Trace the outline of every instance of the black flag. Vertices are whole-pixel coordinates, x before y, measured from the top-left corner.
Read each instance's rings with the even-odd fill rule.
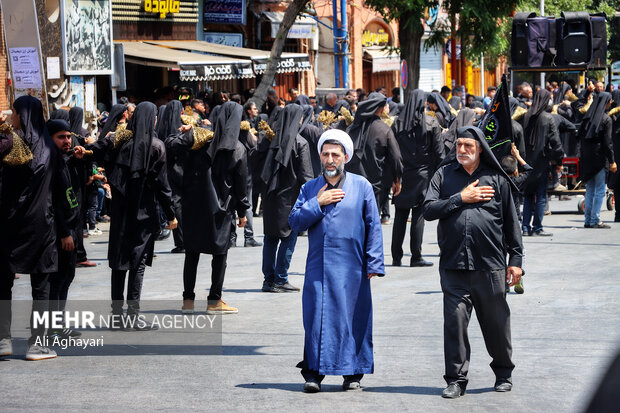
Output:
[[[483,132],[488,144],[499,162],[505,156],[511,154],[511,144],[513,141],[513,134],[507,86],[506,75],[504,74],[494,97],[486,112],[479,123],[479,127]]]

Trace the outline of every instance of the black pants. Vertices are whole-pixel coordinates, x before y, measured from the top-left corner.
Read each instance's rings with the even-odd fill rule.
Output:
[[[467,384],[467,378],[470,356],[470,346],[467,331],[472,309],[475,309],[477,318],[480,325],[487,350],[492,359],[491,366],[497,379],[510,379],[514,365],[511,360],[512,351],[510,323],[510,311],[505,297],[506,273],[505,269],[490,271],[449,270],[440,268],[441,283],[443,294],[445,379],[448,384],[457,382],[464,388]]]
[[[37,337],[42,338],[45,333],[45,326],[41,325],[34,327],[33,318],[33,312],[43,313],[47,311],[49,306],[49,296],[50,290],[49,277],[49,273],[32,273],[30,277],[33,303],[30,320],[31,332],[31,336],[28,341],[29,345],[35,344]],[[11,326],[12,312],[11,308],[12,290],[15,274],[11,272],[5,263],[0,270],[0,339],[11,338]]]
[[[194,300],[196,296],[194,292],[196,281],[198,263],[200,257],[200,253],[190,251],[186,250],[183,274],[184,287],[183,298]],[[213,255],[211,266],[212,266],[211,283],[210,291],[208,297],[208,301],[217,301],[221,299],[222,291],[226,268],[227,254],[221,255]]]
[[[172,202],[175,215],[176,219],[177,219],[178,225],[176,229],[172,230],[174,242],[175,247],[184,248],[183,234],[182,225],[182,216],[181,197],[180,193],[172,192]]]
[[[85,250],[83,234],[84,224],[83,218],[84,218],[82,214],[80,214],[78,223],[77,228],[75,243],[76,258],[76,262],[80,263],[88,260],[86,251]]]
[[[128,315],[138,315],[140,308],[140,300],[144,274],[146,265],[146,256],[143,256],[137,269],[129,270],[129,274],[127,282],[127,303],[128,307],[127,312]],[[123,313],[125,281],[127,270],[112,270],[111,277],[111,287],[112,309],[113,315],[119,315]]]
[[[86,221],[88,225],[88,230],[95,230],[97,222],[96,219],[96,214],[98,206],[98,186],[90,184],[92,185],[85,187],[85,197],[86,217]]]
[[[411,209],[395,208],[395,215],[393,223],[391,250],[393,260],[401,260],[403,256],[403,249],[402,247],[405,236],[408,216],[410,210],[412,214],[410,232],[410,241],[411,261],[416,261],[422,258],[421,254],[424,226],[423,211],[422,207]]]
[[[66,303],[69,288],[75,276],[76,250],[70,251],[63,251],[60,245],[58,247],[59,253],[58,272],[50,274],[50,286],[49,307],[50,311],[64,311]]]

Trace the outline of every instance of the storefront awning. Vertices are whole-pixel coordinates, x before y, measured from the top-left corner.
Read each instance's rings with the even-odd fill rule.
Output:
[[[238,57],[251,60],[252,62],[254,73],[261,74],[265,72],[270,52],[267,50],[262,50],[236,47],[200,41],[145,41],[147,43],[173,49],[193,51],[203,53],[215,56]],[[281,53],[281,56],[277,73],[296,72],[312,70],[308,55],[301,53]]]
[[[297,17],[288,34],[287,38],[313,38],[316,31],[318,30],[316,21],[310,17],[298,16]],[[272,12],[264,11],[262,13],[271,24],[271,38],[276,38],[279,28],[284,16],[284,12]]]
[[[126,62],[149,66],[168,67],[180,69],[180,79],[183,81],[216,80],[251,78],[255,76],[252,69],[252,64],[250,60],[220,56],[214,56],[187,52],[158,46],[141,42],[122,42]]]
[[[400,56],[396,53],[392,53],[388,50],[382,49],[364,49],[365,57],[366,57],[372,60],[372,73],[387,71],[400,71]]]

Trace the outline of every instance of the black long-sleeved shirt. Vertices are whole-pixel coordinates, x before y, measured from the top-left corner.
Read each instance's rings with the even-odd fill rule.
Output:
[[[508,266],[521,267],[523,254],[520,226],[512,197],[510,184],[501,173],[481,163],[478,169],[471,176],[460,164],[455,162],[444,166],[437,170],[430,183],[424,203],[424,218],[429,221],[439,219],[438,232],[438,240],[441,252],[440,267],[444,269],[465,270],[497,270],[506,268],[506,255],[509,255]],[[496,191],[491,200],[468,204],[463,203],[460,193],[463,189],[479,178],[478,186],[491,186]]]

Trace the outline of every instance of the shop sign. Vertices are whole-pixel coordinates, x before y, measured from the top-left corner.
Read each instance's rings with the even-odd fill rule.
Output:
[[[304,71],[312,69],[310,62],[306,56],[301,57],[296,57],[286,58],[282,59],[278,64],[277,73]],[[254,59],[253,64],[255,73],[260,74],[266,72],[268,58],[263,58],[261,59]]]
[[[377,45],[384,46],[389,44],[389,34],[384,31],[383,29],[379,29],[377,33],[368,31],[370,30],[365,30],[362,35],[362,45],[365,47]]]
[[[240,33],[234,33],[212,32],[204,32],[204,39],[206,42],[224,45],[236,47],[243,47],[243,35]]]
[[[246,0],[204,0],[204,10],[203,19],[204,23],[240,24],[245,26],[246,22]]]
[[[195,79],[209,80],[232,79],[236,79],[254,77],[251,65],[249,64],[223,64],[201,65],[182,65],[180,68],[180,76],[182,80]]]
[[[150,13],[159,14],[159,18],[163,19],[170,13],[174,14],[179,13],[180,5],[180,0],[144,0],[144,12]]]

